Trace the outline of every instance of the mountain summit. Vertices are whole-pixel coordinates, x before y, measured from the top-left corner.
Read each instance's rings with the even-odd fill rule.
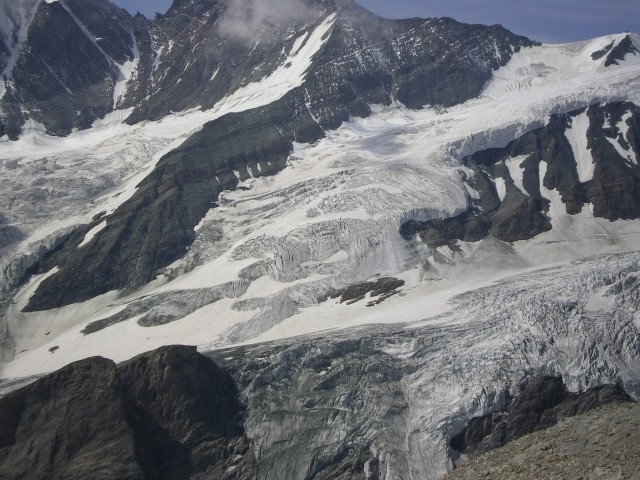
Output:
[[[336,102],[355,104],[358,96],[364,96],[361,103],[324,122],[335,125],[350,114],[364,114],[366,101],[389,104],[392,95],[410,107],[420,107],[426,104],[451,105],[477,95],[492,70],[504,63],[513,51],[532,43],[501,28],[469,27],[450,21],[432,21],[430,25],[418,20],[393,21],[377,18],[351,0],[264,2],[247,0],[202,2],[176,1],[166,14],[149,21],[140,15],[133,17],[105,0],[65,0],[52,2],[39,1],[27,2],[19,12],[9,4],[3,7],[12,14],[2,32],[5,55],[0,60],[3,77],[2,104],[3,134],[16,139],[26,121],[41,123],[51,135],[66,135],[75,129],[87,129],[96,120],[115,110],[131,109],[127,121],[156,120],[170,113],[193,108],[210,108],[230,94],[285,67],[294,46],[301,47],[308,41],[295,33],[311,32],[331,15],[335,15],[325,49],[310,45],[317,56],[304,72],[291,72],[291,81],[303,74],[317,78],[314,84],[332,85]],[[327,72],[328,64],[355,51],[361,52],[359,59],[350,59],[339,71]],[[463,59],[469,57],[455,68],[450,61],[454,56]],[[427,89],[417,88],[417,81],[429,82]],[[421,38],[420,42],[409,42],[409,38]],[[283,92],[293,87],[282,85]]]

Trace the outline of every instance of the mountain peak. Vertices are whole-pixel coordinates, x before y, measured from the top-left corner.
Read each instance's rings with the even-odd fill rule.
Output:
[[[631,55],[635,56],[640,55],[640,42],[636,39],[633,38],[638,36],[625,32],[627,33],[607,37],[603,37],[603,40],[611,39],[609,43],[602,48],[592,53],[591,58],[594,60],[600,60],[606,56],[606,60],[604,62],[605,67],[616,65],[627,60],[627,55]]]
[[[605,63],[605,66],[616,65],[626,60],[627,55],[633,55],[635,56],[640,55],[640,48],[631,36],[632,35],[628,34],[614,46],[610,52]]]

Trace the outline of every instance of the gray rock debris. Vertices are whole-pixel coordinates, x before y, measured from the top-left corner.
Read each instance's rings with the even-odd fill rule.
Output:
[[[575,417],[565,419],[555,426],[523,437],[499,449],[491,451],[478,457],[445,476],[442,480],[475,480],[481,478],[492,478],[504,480],[522,480],[539,479],[592,480],[637,479],[640,462],[640,405],[631,403],[613,403]]]

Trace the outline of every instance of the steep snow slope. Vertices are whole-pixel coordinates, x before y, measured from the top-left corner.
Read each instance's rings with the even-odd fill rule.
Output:
[[[312,145],[296,144],[284,171],[273,177],[249,178],[236,191],[220,195],[219,207],[211,210],[198,226],[196,240],[187,255],[165,269],[165,275],[138,292],[111,292],[96,299],[47,312],[24,313],[20,312],[45,276],[39,276],[15,295],[6,319],[16,358],[4,367],[2,377],[13,377],[48,371],[77,358],[99,354],[119,360],[166,343],[196,343],[203,349],[373,323],[423,321],[451,309],[447,301],[454,295],[528,268],[609,251],[636,250],[640,244],[637,221],[610,222],[595,218],[586,210],[578,216],[569,216],[554,192],[543,192],[551,201],[553,230],[532,240],[508,244],[491,239],[472,244],[458,243],[458,253],[443,248],[433,252],[421,242],[404,240],[398,228],[405,221],[449,217],[465,210],[473,194],[462,181],[468,173],[459,161],[466,155],[487,148],[501,146],[546,122],[550,114],[623,99],[640,105],[640,62],[632,54],[618,65],[605,66],[606,58],[594,59],[592,54],[626,37],[614,36],[576,44],[525,48],[495,74],[479,98],[448,109],[408,110],[397,102],[388,107],[371,106],[377,113],[366,119],[354,118]],[[206,112],[188,112],[132,127],[113,122],[61,139],[52,139],[34,129],[18,142],[1,144],[6,192],[21,190],[25,172],[37,175],[34,193],[65,197],[66,219],[61,225],[51,223],[63,203],[54,203],[26,228],[31,235],[18,246],[21,251],[32,249],[50,233],[105,211],[111,212],[133,193],[136,185],[162,155],[206,120],[272,102],[303,81],[309,59],[321,48],[333,21],[330,16],[303,42],[295,42],[288,59],[292,66],[276,69],[272,76],[238,90]],[[403,297],[395,296],[372,308],[361,302],[349,306],[327,298],[332,291],[363,280],[393,274],[406,281]],[[69,155],[80,150],[94,160],[83,168],[89,185],[70,202],[80,160]],[[3,271],[8,286],[25,260],[6,259]],[[34,215],[27,203],[11,222],[25,223]],[[115,174],[111,173],[114,155],[122,162]],[[55,177],[52,188],[41,187]]]

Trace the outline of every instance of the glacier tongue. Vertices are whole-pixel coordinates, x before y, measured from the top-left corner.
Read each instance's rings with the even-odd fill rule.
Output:
[[[561,375],[571,392],[618,381],[636,400],[640,399],[640,349],[639,285],[640,255],[634,253],[609,255],[534,271],[456,296],[451,310],[439,319],[406,326],[373,325],[348,331],[326,332],[315,336],[214,352],[217,359],[224,362],[238,380],[248,405],[247,434],[254,440],[259,465],[274,478],[293,478],[292,472],[307,472],[334,457],[340,449],[355,445],[367,446],[380,462],[380,479],[437,479],[450,467],[448,441],[461,430],[470,418],[503,408],[508,393],[515,394],[523,378],[538,374]],[[395,315],[403,315],[406,311],[397,303]]]

